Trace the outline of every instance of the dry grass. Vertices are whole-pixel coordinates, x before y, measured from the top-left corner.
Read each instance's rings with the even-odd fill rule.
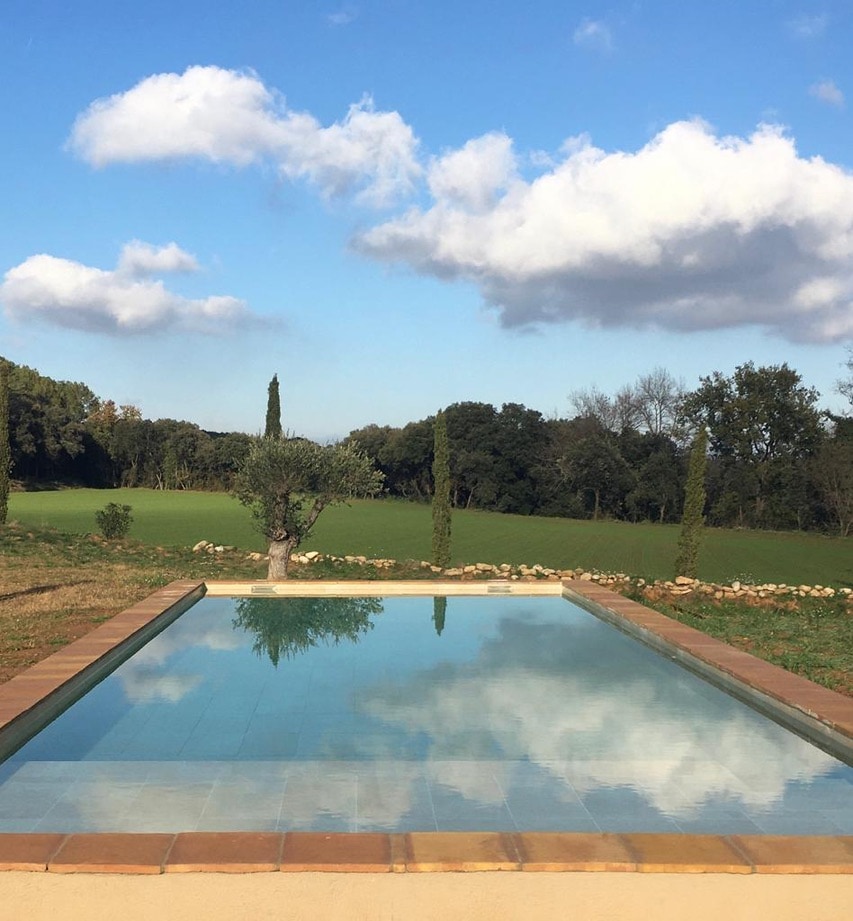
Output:
[[[0,681],[4,681],[89,631],[98,624],[151,593],[153,589],[178,578],[233,577],[250,578],[259,576],[258,566],[233,555],[223,558],[200,557],[189,552],[171,551],[148,547],[132,542],[107,542],[95,536],[64,535],[58,532],[26,530],[13,523],[0,530]]]
[[[99,623],[143,597],[148,589],[128,567],[123,565],[92,565],[82,572],[76,567],[65,566],[52,568],[49,572],[26,566],[9,566],[5,557],[0,563],[0,578],[3,589],[0,603],[0,682],[48,655],[56,649],[83,635]]]

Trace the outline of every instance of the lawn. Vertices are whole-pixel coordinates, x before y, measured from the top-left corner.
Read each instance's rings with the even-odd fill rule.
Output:
[[[556,568],[592,568],[654,579],[671,577],[679,530],[677,526],[516,516],[474,511],[456,511],[453,515],[452,559],[455,564],[479,562],[540,564]],[[187,548],[204,539],[246,549],[264,550],[264,541],[254,529],[249,512],[226,494],[145,490],[78,490],[15,493],[10,498],[9,518],[31,527],[52,527],[77,535],[96,532],[94,513],[110,501],[133,506],[132,538],[155,547]],[[707,581],[777,582],[853,586],[853,541],[811,534],[708,529],[701,548],[699,577]],[[429,506],[397,501],[375,500],[328,508],[322,515],[308,547],[336,555],[361,554],[374,558],[427,559],[430,552],[431,522]]]

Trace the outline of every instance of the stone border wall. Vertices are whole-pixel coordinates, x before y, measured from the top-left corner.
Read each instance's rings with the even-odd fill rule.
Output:
[[[437,567],[426,561],[400,561],[382,558],[373,559],[360,555],[335,556],[310,551],[293,555],[292,562],[299,565],[309,565],[320,562],[342,563],[359,566],[370,566],[378,570],[391,570],[403,565],[430,571],[434,575],[450,578],[501,578],[513,581],[559,581],[570,579],[589,581],[621,591],[635,589],[650,597],[657,595],[681,596],[694,593],[718,600],[735,599],[758,604],[770,599],[789,600],[795,601],[804,598],[843,598],[853,605],[853,589],[846,587],[835,588],[830,586],[776,583],[749,584],[738,581],[726,584],[705,582],[683,576],[670,580],[648,580],[623,573],[609,573],[581,568],[569,569],[553,569],[541,565],[476,563],[450,568]],[[202,539],[192,548],[193,552],[213,554],[238,551],[235,547],[215,544]],[[245,559],[260,562],[268,558],[260,552],[250,552]]]

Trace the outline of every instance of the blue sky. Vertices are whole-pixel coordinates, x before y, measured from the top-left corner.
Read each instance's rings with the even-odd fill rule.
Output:
[[[285,428],[323,440],[369,423],[401,425],[456,401],[519,402],[548,414],[569,415],[571,391],[594,386],[608,393],[661,366],[692,388],[702,376],[744,363],[789,364],[837,411],[845,404],[833,390],[853,342],[853,8],[847,0],[766,0],[492,3],[397,0],[316,3],[257,0],[250,3],[5,0],[0,6],[0,109],[5,129],[0,152],[0,354],[56,378],[85,381],[99,396],[138,405],[146,416],[188,419],[209,429],[257,432],[263,425],[268,380],[279,374]]]

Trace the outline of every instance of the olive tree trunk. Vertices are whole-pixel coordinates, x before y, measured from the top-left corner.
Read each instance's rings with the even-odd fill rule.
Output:
[[[270,540],[268,552],[269,558],[267,581],[281,581],[288,579],[288,570],[290,557],[297,545],[297,541],[293,537],[282,540]]]

